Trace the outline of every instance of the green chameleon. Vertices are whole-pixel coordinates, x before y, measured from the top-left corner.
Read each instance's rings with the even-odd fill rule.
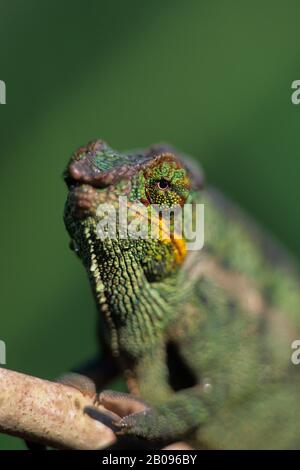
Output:
[[[137,404],[146,403],[140,410],[122,417],[116,424],[121,434],[149,441],[171,442],[183,439],[197,449],[221,449],[300,448],[300,369],[291,361],[293,341],[300,337],[300,284],[296,268],[286,254],[238,209],[213,189],[204,184],[202,171],[188,158],[167,145],[159,145],[125,154],[112,150],[103,140],[96,140],[81,148],[72,156],[64,175],[69,191],[65,209],[65,222],[73,247],[87,270],[99,314],[99,334],[103,356],[94,373],[90,373],[101,391],[118,373],[124,377],[129,393],[103,391],[99,399],[113,405],[121,400]],[[100,235],[99,224],[103,219],[102,204],[110,204],[119,213],[119,196],[126,197],[128,211],[138,202],[147,209],[148,217],[142,218],[142,225],[149,227],[149,214],[153,215],[160,237],[120,236],[121,223],[117,222],[114,237]],[[174,231],[167,237],[163,237],[164,221],[155,206],[174,209],[186,205],[204,204],[204,248],[189,251],[186,239],[177,237]],[[174,219],[169,228],[174,229]]]

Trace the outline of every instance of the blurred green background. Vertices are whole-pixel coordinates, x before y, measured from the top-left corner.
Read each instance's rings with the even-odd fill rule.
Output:
[[[94,137],[102,137],[117,149],[145,146],[158,141],[168,141],[202,161],[208,179],[236,200],[284,242],[296,256],[300,257],[300,224],[298,204],[300,197],[300,108],[291,104],[291,82],[300,78],[299,41],[300,2],[296,0],[280,1],[271,0],[233,1],[198,0],[185,2],[177,0],[143,2],[135,0],[122,1],[80,0],[0,0],[0,77],[7,85],[7,104],[0,107],[1,197],[1,305],[0,338],[7,343],[7,368],[51,379],[88,358],[97,350],[94,332],[95,310],[83,268],[70,250],[62,219],[63,208],[66,192],[61,175],[71,152]],[[25,448],[20,440],[0,435],[0,449]]]

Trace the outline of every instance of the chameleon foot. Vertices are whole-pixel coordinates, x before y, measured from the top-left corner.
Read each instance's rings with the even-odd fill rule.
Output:
[[[124,420],[125,420],[131,416],[136,416],[150,409],[148,405],[140,398],[129,394],[110,390],[106,390],[97,395],[96,396],[94,401],[95,405],[102,405],[107,410],[113,413],[117,417],[113,423],[114,431],[117,434],[122,434],[126,427]],[[84,411],[95,419],[102,421],[102,416],[98,414],[98,409],[96,407],[86,407]]]
[[[99,403],[109,410],[112,411],[121,417],[137,413],[149,408],[149,406],[140,398],[130,394],[116,391],[109,390],[105,390],[100,393],[97,398]]]

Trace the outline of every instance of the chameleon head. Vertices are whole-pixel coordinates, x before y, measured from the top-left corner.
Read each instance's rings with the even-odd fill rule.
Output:
[[[182,208],[188,202],[192,202],[194,190],[202,186],[202,175],[191,171],[174,150],[166,146],[155,146],[143,151],[137,151],[132,154],[123,154],[113,150],[103,140],[96,140],[81,148],[73,155],[65,172],[65,178],[69,191],[65,212],[65,223],[71,237],[73,245],[88,271],[99,307],[105,314],[113,330],[127,329],[129,323],[137,322],[138,314],[145,318],[149,315],[155,315],[155,309],[161,315],[163,304],[169,302],[161,297],[166,285],[172,282],[185,258],[186,248],[181,219],[179,235],[175,218],[182,215]],[[147,306],[149,302],[154,302],[149,310]],[[166,314],[164,322],[169,318]]]

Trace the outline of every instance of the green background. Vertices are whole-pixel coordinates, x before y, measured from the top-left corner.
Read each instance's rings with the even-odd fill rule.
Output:
[[[68,248],[68,239],[63,225],[62,214],[66,193],[61,174],[72,151],[94,137],[102,137],[117,149],[145,146],[158,141],[168,141],[202,161],[208,179],[236,200],[284,242],[296,256],[300,256],[299,234],[300,108],[291,103],[291,82],[300,78],[299,44],[300,0],[277,1],[255,0],[158,1],[0,0],[0,78],[7,84],[7,105],[0,105],[1,203],[0,249],[1,253],[0,338],[7,343],[7,368],[51,379],[92,355],[96,350],[94,331],[95,311],[84,270]],[[1,435],[0,448],[24,448],[20,440]]]

